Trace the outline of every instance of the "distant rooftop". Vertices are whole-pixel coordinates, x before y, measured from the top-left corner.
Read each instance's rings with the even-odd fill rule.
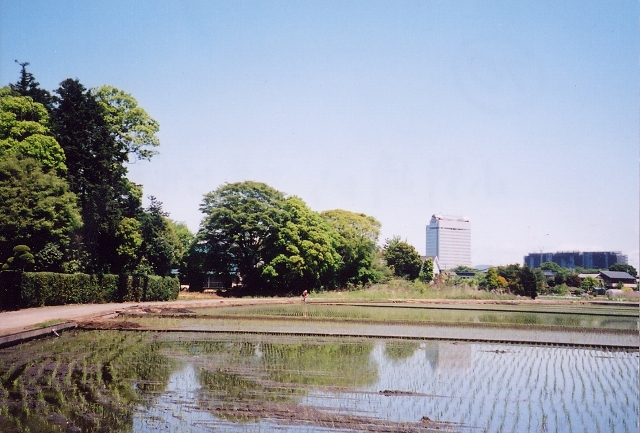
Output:
[[[439,214],[435,214],[431,217],[439,220],[458,221],[465,222],[469,222],[469,220],[467,217],[459,216],[443,215]]]

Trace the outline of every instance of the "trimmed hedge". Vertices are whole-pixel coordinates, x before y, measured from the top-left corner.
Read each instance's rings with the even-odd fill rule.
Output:
[[[0,273],[0,309],[9,309],[71,304],[121,302],[158,301],[173,300],[177,298],[180,286],[178,278],[168,277],[133,275],[113,275],[63,274],[47,272],[29,272],[5,271]]]

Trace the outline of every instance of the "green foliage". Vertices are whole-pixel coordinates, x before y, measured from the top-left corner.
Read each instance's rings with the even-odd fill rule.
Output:
[[[508,287],[508,283],[506,279],[502,276],[498,274],[498,269],[493,267],[488,269],[486,274],[483,280],[480,285],[480,287],[488,291],[493,291],[502,292]]]
[[[149,116],[143,108],[139,106],[137,100],[129,94],[112,86],[105,85],[92,90],[92,94],[101,105],[106,113],[105,118],[115,138],[118,147],[132,154],[139,159],[148,160],[159,152],[146,147],[159,147],[159,140],[156,135],[159,130],[159,123]]]
[[[150,206],[139,215],[142,238],[142,242],[140,252],[140,256],[144,257],[151,271],[156,275],[165,276],[169,275],[173,267],[178,267],[184,253],[183,244],[174,231],[174,227],[168,218],[168,214],[162,210],[162,203],[152,196],[150,196]]]
[[[580,286],[584,291],[588,292],[592,292],[599,284],[598,280],[595,278],[590,276],[586,276],[582,281]]]
[[[0,299],[0,308],[29,307],[38,307],[52,305],[96,303],[132,301],[160,301],[177,299],[180,284],[176,278],[153,276],[132,276],[104,274],[100,275],[76,274],[64,274],[48,272],[25,272],[18,276],[11,272],[0,272],[0,286],[7,294]]]
[[[384,249],[384,258],[388,266],[393,268],[395,275],[410,280],[418,278],[422,265],[422,261],[416,249],[412,246],[405,242],[401,241],[399,237],[394,237],[386,242]]]
[[[519,279],[520,281],[520,285],[522,288],[522,294],[533,299],[537,298],[538,289],[538,285],[536,277],[533,271],[528,266],[524,266],[520,271]]]
[[[571,274],[566,277],[566,281],[565,281],[567,286],[577,288],[581,286],[581,282],[580,277],[576,274]]]
[[[26,61],[21,63],[16,60],[15,62],[21,66],[20,78],[17,83],[8,85],[12,92],[23,97],[30,97],[34,102],[42,104],[47,110],[50,110],[52,105],[52,96],[48,91],[39,87],[39,83],[35,79],[34,75],[26,70],[26,66],[30,65]]]
[[[322,212],[321,216],[329,223],[337,235],[337,243],[336,250],[341,257],[342,263],[338,271],[337,283],[340,287],[365,285],[382,280],[383,274],[375,267],[377,245],[380,227],[380,223],[373,217],[344,210],[338,209]]]
[[[555,273],[560,273],[564,269],[557,264],[556,263],[547,261],[548,262],[544,262],[540,265],[540,269],[553,271]]]
[[[35,271],[40,271],[63,272],[64,254],[60,249],[60,245],[49,242],[35,255]]]
[[[618,263],[609,267],[609,271],[627,272],[629,275],[633,276],[637,276],[637,270],[632,266],[628,264],[622,263]]]
[[[39,163],[32,159],[23,159],[12,158],[0,161],[0,261],[5,260],[10,256],[12,247],[17,243],[29,245],[37,255],[50,243],[56,245],[61,252],[68,246],[70,234],[81,225],[80,216],[77,209],[75,195],[69,191],[67,183],[51,172],[45,173]]]
[[[289,197],[282,203],[283,221],[277,233],[273,248],[266,257],[274,257],[266,262],[260,267],[262,280],[277,291],[283,293],[291,292],[295,290],[334,288],[337,271],[341,264],[341,258],[336,251],[337,237],[328,224],[315,212],[311,211],[299,197]]]
[[[60,174],[66,170],[64,150],[52,135],[49,126],[49,115],[46,108],[41,104],[33,101],[30,97],[18,96],[13,96],[6,91],[0,92],[0,158],[6,158],[15,155],[37,159],[46,169],[56,169]]]
[[[67,179],[72,190],[78,197],[84,224],[81,235],[84,248],[89,254],[88,270],[99,272],[116,271],[118,256],[117,250],[119,243],[118,230],[122,217],[134,217],[124,213],[131,186],[126,179],[126,168],[122,165],[127,159],[127,150],[118,147],[109,125],[105,119],[106,115],[104,109],[87,89],[76,80],[68,79],[61,83],[57,91],[56,104],[52,114],[53,131],[58,141],[64,150],[68,169]]]
[[[517,295],[530,297],[534,300],[543,289],[545,284],[545,277],[539,269],[533,270],[527,266],[521,267],[518,263],[506,266],[502,266],[495,268],[489,268],[485,277],[481,285],[482,289],[493,291],[493,290],[501,292],[506,289],[511,293]]]
[[[130,272],[134,270],[139,261],[140,249],[142,245],[143,241],[140,222],[135,218],[123,217],[120,222],[116,234],[118,242],[116,250],[119,265],[118,268],[125,272]]]
[[[147,276],[145,279],[144,292],[141,300],[148,301],[156,301],[175,300],[178,296],[180,288],[180,284],[178,278],[155,276]]]
[[[422,265],[419,273],[419,277],[420,281],[427,283],[432,281],[434,277],[434,264],[432,258],[428,258],[422,262]]]
[[[31,253],[29,247],[25,245],[18,245],[13,248],[13,256],[8,258],[5,264],[1,266],[2,271],[20,271],[22,272],[31,268],[32,268],[35,262],[34,257]]]
[[[468,266],[462,265],[460,265],[450,270],[457,273],[460,272],[469,272],[476,273],[479,271],[476,269]]]
[[[264,286],[262,266],[269,263],[273,257],[274,246],[285,217],[283,208],[284,202],[284,194],[262,183],[248,181],[238,183],[226,184],[205,195],[200,209],[205,215],[190,255],[191,264],[201,264],[203,272],[211,271],[221,276],[238,274],[246,287],[257,289],[263,287],[267,292],[271,289]]]

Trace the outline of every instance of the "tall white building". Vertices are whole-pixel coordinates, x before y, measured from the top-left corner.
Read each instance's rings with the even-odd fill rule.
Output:
[[[430,257],[437,256],[442,269],[450,269],[462,265],[472,267],[471,258],[471,230],[469,219],[463,217],[453,216],[446,216],[436,214],[432,216],[430,223],[426,228],[426,255]]]

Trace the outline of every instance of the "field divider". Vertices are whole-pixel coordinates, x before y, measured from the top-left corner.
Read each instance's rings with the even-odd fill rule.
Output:
[[[34,339],[60,335],[57,333],[70,329],[78,328],[77,322],[61,322],[61,323],[48,326],[42,328],[32,329],[11,334],[0,336],[0,348],[8,347],[20,344]]]
[[[601,334],[626,335],[637,335],[638,331],[633,329],[599,328],[575,327],[563,325],[544,325],[509,323],[460,322],[406,320],[385,320],[319,317],[289,316],[247,315],[217,315],[182,313],[183,314],[159,313],[150,315],[145,313],[127,312],[120,313],[119,317],[152,318],[160,318],[206,320],[245,320],[250,321],[254,320],[278,322],[279,321],[331,323],[337,322],[351,324],[376,325],[436,326],[472,328],[507,329],[548,331],[557,332],[580,332]]]
[[[311,321],[287,320],[271,318],[265,320],[254,318],[238,324],[238,317],[225,317],[222,323],[208,325],[207,329],[199,325],[181,325],[177,327],[147,327],[137,322],[92,322],[78,325],[83,329],[92,330],[113,329],[130,331],[171,332],[190,332],[220,334],[257,334],[272,335],[344,337],[381,338],[393,338],[413,340],[445,340],[467,342],[509,343],[577,347],[598,347],[616,349],[638,349],[639,338],[637,331],[592,329],[588,330],[582,329],[563,330],[551,327],[546,328],[526,326],[485,326],[457,324],[422,324],[418,326],[405,324],[371,323],[350,323],[331,321]],[[297,329],[291,329],[293,322]]]

